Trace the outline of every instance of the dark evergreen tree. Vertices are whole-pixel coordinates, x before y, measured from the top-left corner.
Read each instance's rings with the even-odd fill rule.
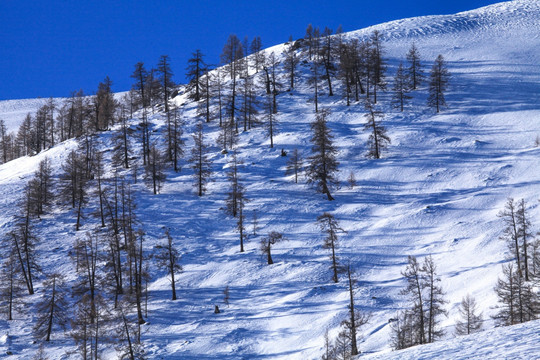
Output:
[[[31,143],[31,130],[32,116],[28,113],[25,118],[19,127],[15,140],[17,145],[20,149],[19,156],[26,156],[32,154]],[[62,134],[62,140],[66,140]]]
[[[150,148],[149,159],[146,167],[145,168],[145,179],[149,187],[153,189],[153,194],[158,194],[166,178],[166,175],[164,171],[164,158],[157,146],[154,143]]]
[[[516,214],[516,218],[518,226],[518,234],[521,240],[521,245],[523,264],[523,268],[522,272],[526,281],[530,281],[529,259],[529,255],[530,251],[529,247],[533,237],[532,233],[531,228],[532,227],[525,200],[521,199],[518,204],[518,208]]]
[[[330,188],[338,182],[333,175],[337,170],[339,164],[336,158],[337,151],[332,142],[333,137],[327,125],[327,118],[330,111],[324,110],[316,115],[316,119],[311,125],[313,133],[311,140],[313,144],[312,150],[313,155],[309,157],[309,164],[307,170],[308,183],[314,184],[318,192],[325,193],[330,201],[334,199],[330,193]]]
[[[158,76],[158,73],[156,69],[153,68],[148,71],[147,77],[145,93],[147,97],[148,102],[148,106],[150,106],[152,110],[152,114],[154,114],[156,106],[161,103],[163,92],[161,82]]]
[[[298,66],[300,58],[297,56],[295,44],[291,36],[283,53],[285,58],[283,63],[284,71],[288,74],[289,80],[289,84],[290,90],[294,89],[295,85],[295,80]]]
[[[203,123],[197,123],[196,131],[193,135],[194,145],[191,150],[191,156],[189,160],[194,171],[195,184],[197,189],[198,196],[202,196],[206,190],[206,186],[209,180],[211,173],[211,161],[208,155],[208,145],[204,143]]]
[[[134,320],[129,311],[128,306],[118,306],[117,313],[118,324],[116,327],[116,350],[118,351],[120,359],[139,360],[145,360],[146,358],[143,344],[140,337],[140,324],[135,320]]]
[[[383,114],[379,111],[375,109],[373,105],[368,101],[366,101],[365,106],[367,112],[365,116],[367,118],[367,122],[363,128],[371,132],[367,145],[369,149],[367,155],[369,158],[380,159],[381,155],[381,150],[385,149],[390,142],[390,139],[386,133],[386,129],[380,123],[376,118],[382,118]]]
[[[77,354],[84,360],[95,360],[101,358],[104,345],[112,340],[110,335],[112,324],[112,316],[106,301],[99,293],[92,302],[88,296],[84,295],[77,303],[74,315],[71,321],[71,328],[70,335],[77,345]]]
[[[422,65],[420,59],[420,54],[414,42],[406,56],[409,66],[407,69],[407,76],[409,81],[410,89],[415,90],[420,86],[424,80],[424,75],[422,69]]]
[[[353,54],[354,54],[353,59],[354,63],[353,67],[354,73],[355,95],[355,101],[359,101],[359,94],[365,94],[368,99],[370,98],[370,93],[372,70],[370,65],[371,53],[369,41],[362,41],[352,40],[351,43]],[[365,83],[365,86],[362,84]]]
[[[53,273],[48,276],[44,283],[44,287],[45,295],[37,305],[37,320],[34,329],[35,338],[43,339],[48,342],[51,338],[52,332],[55,327],[60,327],[65,330],[67,319],[68,304],[65,298],[67,293],[63,276],[58,273]]]
[[[8,155],[7,128],[3,119],[0,119],[0,148],[2,163],[6,163],[8,160]]]
[[[303,159],[297,148],[295,148],[292,153],[288,161],[287,160],[287,165],[285,173],[286,176],[290,175],[294,175],[295,183],[298,183],[298,177],[299,173],[303,171]]]
[[[15,226],[13,230],[8,233],[8,237],[11,239],[10,256],[14,256],[18,260],[19,266],[16,267],[20,272],[30,295],[34,294],[34,279],[36,274],[40,272],[40,267],[38,266],[37,255],[35,248],[38,241],[32,223],[31,218],[32,214],[31,209],[33,208],[32,199],[28,185],[23,192],[23,198],[20,205],[19,213],[15,219]]]
[[[402,273],[408,284],[400,293],[409,297],[409,301],[412,305],[410,309],[404,312],[398,316],[398,320],[401,326],[393,329],[395,330],[404,331],[404,334],[396,334],[396,338],[400,339],[399,342],[400,346],[396,349],[401,349],[419,344],[424,344],[428,341],[426,337],[425,312],[424,276],[420,265],[415,256],[408,256],[408,265]]]
[[[218,135],[217,142],[219,146],[221,146],[223,153],[227,153],[229,150],[233,150],[238,141],[237,134],[234,123],[229,120],[226,120],[220,130],[219,137]]]
[[[112,87],[112,83],[111,79],[107,76],[104,81],[99,83],[97,92],[94,98],[95,122],[95,127],[96,131],[104,130],[108,129],[110,125],[114,124],[114,116],[118,103],[115,99],[111,87]]]
[[[443,307],[446,301],[443,297],[444,293],[440,285],[437,285],[440,281],[436,272],[436,266],[431,256],[426,257],[421,267],[415,256],[408,256],[408,264],[402,275],[407,279],[407,286],[400,293],[409,297],[410,308],[399,314],[396,323],[393,327],[393,344],[396,349],[400,349],[420,344],[430,343],[437,340],[444,334],[440,326],[440,315],[446,315],[447,313]]]
[[[14,311],[21,309],[23,304],[21,300],[23,295],[23,289],[24,283],[21,278],[20,264],[17,259],[14,253],[10,253],[4,260],[0,269],[0,301],[1,313],[5,314],[8,321],[13,320]]]
[[[312,60],[313,55],[315,51],[314,50],[314,44],[313,46],[314,40],[314,30],[312,24],[308,24],[305,35],[303,41],[304,48],[304,52],[306,52],[309,60]]]
[[[394,107],[400,109],[401,113],[404,111],[404,107],[408,100],[412,98],[409,94],[409,80],[408,80],[402,63],[400,63],[396,75],[394,79],[394,83],[393,90],[394,90],[393,97],[393,103]]]
[[[90,161],[85,159],[85,157],[74,151],[71,151],[62,167],[64,173],[60,176],[61,184],[61,193],[65,200],[71,203],[72,208],[76,210],[76,230],[78,231],[81,225],[81,221],[83,217],[83,209],[88,200],[87,191],[87,187],[90,173],[89,168]]]
[[[430,343],[442,337],[444,333],[440,326],[439,316],[443,315],[447,316],[447,312],[443,307],[447,302],[444,298],[444,293],[441,286],[437,284],[441,281],[436,272],[436,266],[430,254],[424,260],[422,271],[425,275],[424,280],[425,278],[424,286],[427,290],[427,295],[426,299],[427,305],[426,311],[427,311],[426,317],[427,325],[427,342]]]
[[[514,259],[516,263],[516,268],[512,269],[518,272],[522,277],[522,261],[520,247],[520,235],[518,219],[518,210],[513,198],[509,198],[505,206],[505,209],[498,213],[498,217],[502,218],[504,225],[503,234],[500,238],[508,243],[508,247],[512,254],[512,259]]]
[[[279,62],[273,51],[267,58],[267,61],[265,65],[265,70],[270,76],[271,87],[272,101],[272,110],[273,114],[277,114],[278,110],[277,109],[277,97],[281,90],[282,85],[279,80],[277,76],[277,69]]]
[[[54,115],[56,108],[57,110],[57,105],[55,101],[51,96],[46,102],[46,106],[48,110],[47,125],[46,124],[48,143],[49,141],[49,146],[52,147],[55,145],[55,115]]]
[[[31,212],[35,215],[39,216],[44,214],[46,207],[50,206],[55,198],[52,189],[54,185],[52,177],[52,169],[50,161],[47,157],[39,163],[38,168],[28,185],[30,193],[32,208]]]
[[[167,228],[165,231],[165,235],[168,239],[164,245],[159,245],[156,247],[158,251],[155,256],[157,260],[158,267],[162,269],[166,269],[167,273],[170,278],[172,295],[172,300],[177,300],[176,288],[175,275],[183,270],[179,263],[180,259],[180,254],[173,244],[173,239],[170,233],[170,229]]]
[[[338,257],[336,253],[336,249],[338,248],[338,232],[345,232],[339,225],[337,221],[332,214],[326,212],[317,218],[318,224],[322,232],[326,233],[326,237],[323,243],[323,248],[331,250],[332,269],[333,275],[332,280],[337,283],[338,279],[339,266]]]
[[[240,116],[242,120],[243,124],[243,130],[246,131],[252,127],[257,121],[258,107],[258,98],[257,100],[255,85],[253,77],[249,75],[249,71],[246,65],[242,74],[241,98],[240,101],[241,107]]]
[[[372,33],[370,38],[369,61],[370,72],[371,78],[371,84],[373,88],[373,101],[376,105],[377,101],[377,90],[386,90],[386,83],[385,76],[386,66],[386,62],[384,58],[384,50],[382,44],[381,34],[377,30]]]
[[[477,314],[477,305],[476,300],[469,294],[463,298],[460,304],[459,310],[460,318],[456,320],[455,329],[456,335],[466,335],[480,331],[483,325],[482,313]]]
[[[161,98],[164,105],[165,112],[169,117],[170,106],[169,101],[176,85],[172,79],[173,75],[174,75],[171,68],[170,59],[169,55],[162,55],[159,59],[157,67],[158,79],[160,86]]]
[[[147,259],[145,255],[143,245],[145,238],[145,233],[141,230],[136,230],[132,227],[127,229],[127,244],[126,248],[127,252],[127,258],[129,281],[129,291],[127,299],[129,303],[135,306],[137,317],[137,323],[140,325],[146,323],[143,313],[143,303],[146,290],[145,291],[144,281],[148,274],[144,265]]]
[[[398,350],[407,348],[413,346],[416,342],[415,336],[417,335],[415,326],[415,320],[414,313],[409,310],[404,310],[406,311],[399,312],[393,320],[391,324],[391,329],[392,333],[391,337],[391,341],[393,349]]]
[[[197,107],[197,115],[205,121],[209,123],[213,116],[211,108],[212,100],[212,87],[211,76],[210,72],[211,68],[208,66],[204,66],[200,89],[201,94],[200,95],[204,102],[200,102]]]
[[[131,149],[129,139],[130,136],[133,132],[128,125],[125,116],[120,116],[120,129],[115,132],[113,139],[113,145],[114,143],[112,160],[113,166],[117,167],[122,166],[126,169],[130,168],[129,167],[129,160],[131,156]]]
[[[103,176],[105,171],[104,166],[103,156],[103,152],[97,152],[95,156],[94,163],[94,180],[97,186],[94,189],[93,193],[96,194],[99,201],[99,217],[101,221],[101,226],[105,228],[105,209],[104,200],[107,189],[103,182],[104,182]]]
[[[269,96],[267,96],[265,102],[264,106],[266,111],[265,112],[265,125],[270,142],[270,148],[274,148],[274,136],[276,132],[276,123],[277,121],[274,109],[273,99]]]
[[[142,108],[143,112],[142,127],[142,150],[143,162],[146,166],[147,159],[149,152],[149,133],[146,110],[146,107],[149,102],[148,101],[146,92],[148,87],[147,83],[148,79],[148,72],[145,68],[143,63],[140,62],[135,65],[134,73],[130,76],[136,81],[134,82],[133,89],[137,96],[136,100],[138,105]]]
[[[236,152],[234,151],[228,164],[227,177],[230,183],[230,189],[226,202],[226,212],[236,218],[238,214],[239,204],[239,199],[244,196],[244,191],[239,179],[239,168],[242,164],[242,162],[238,160]]]
[[[342,324],[345,328],[347,336],[349,339],[351,346],[351,355],[355,356],[359,354],[357,343],[358,330],[369,321],[369,316],[361,312],[355,307],[354,298],[354,291],[353,286],[355,282],[352,277],[350,264],[347,268],[348,283],[349,293],[349,303],[348,307],[349,311],[349,315],[348,319],[344,320]]]
[[[447,89],[449,81],[450,75],[445,61],[442,55],[438,55],[437,59],[432,67],[430,74],[429,87],[428,106],[436,109],[437,113],[439,112],[441,107],[446,106],[445,93]]]
[[[265,61],[265,54],[262,48],[262,45],[261,38],[258,36],[252,40],[250,47],[250,51],[252,55],[251,57],[252,59],[252,65],[257,73],[261,70]]]
[[[244,66],[243,58],[244,54],[242,44],[236,35],[231,34],[228,39],[222,51],[221,57],[221,61],[225,66],[226,71],[228,72],[231,80],[230,83],[230,90],[227,103],[227,111],[230,123],[235,125],[236,133],[238,133],[238,125],[236,113],[238,108],[237,99],[237,79],[240,75]]]
[[[204,61],[204,55],[198,48],[188,60],[187,72],[186,77],[189,81],[188,86],[188,90],[190,93],[190,98],[195,101],[199,101],[201,99],[202,87],[202,82],[201,80],[205,71],[206,65]]]
[[[333,348],[336,360],[351,360],[351,343],[347,331],[344,329],[340,331],[334,342]]]
[[[170,130],[168,134],[168,149],[167,153],[169,159],[173,164],[174,171],[177,172],[181,170],[179,163],[180,157],[184,155],[184,146],[185,142],[182,138],[183,134],[183,123],[178,113],[178,109],[174,108],[170,124]]]
[[[102,276],[99,270],[98,262],[102,260],[100,242],[97,233],[90,233],[89,231],[84,239],[77,239],[74,246],[73,254],[76,264],[77,279],[73,288],[73,295],[79,298],[86,297],[90,310],[91,323],[96,315],[96,298],[98,294],[99,283],[101,282]]]
[[[503,278],[499,278],[496,284],[495,289],[499,303],[497,307],[498,311],[493,317],[499,326],[504,326],[517,324],[536,319],[540,311],[540,307],[538,295],[530,283],[524,281],[524,277],[516,270],[516,266],[511,262],[503,266]]]
[[[322,36],[319,57],[320,61],[324,68],[324,79],[326,79],[328,87],[328,95],[333,97],[332,82],[331,80],[334,75],[336,68],[334,61],[334,52],[335,54],[334,45],[334,40],[332,34],[332,30],[327,27],[323,30]]]
[[[223,117],[224,113],[224,80],[223,78],[225,70],[222,68],[217,68],[213,73],[210,78],[210,93],[217,103],[214,105],[218,108],[214,112],[219,120],[219,126],[223,128],[224,121]]]
[[[356,73],[357,72],[358,56],[358,41],[353,41],[341,44],[338,49],[338,61],[339,65],[338,70],[338,77],[343,83],[344,97],[346,100],[346,105],[350,106],[354,86],[358,89]]]
[[[336,351],[333,345],[330,340],[328,329],[325,332],[324,338],[325,342],[324,347],[324,352],[321,358],[323,360],[335,360],[336,358]]]
[[[311,70],[309,79],[308,80],[308,84],[313,87],[313,100],[315,108],[315,113],[319,112],[318,100],[319,88],[319,82],[321,77],[320,70],[320,66],[318,61],[314,61],[311,63],[310,70]]]

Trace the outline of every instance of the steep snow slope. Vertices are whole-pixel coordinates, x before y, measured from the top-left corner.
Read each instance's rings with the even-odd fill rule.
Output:
[[[336,201],[330,202],[302,182],[297,185],[283,175],[286,159],[280,156],[280,150],[300,149],[305,157],[310,154],[310,122],[314,119],[311,91],[306,82],[306,67],[296,90],[278,95],[279,121],[276,148],[271,149],[262,127],[240,135],[239,156],[245,164],[240,173],[246,188],[248,221],[256,209],[261,223],[258,235],[249,239],[246,253],[239,253],[238,236],[234,229],[236,221],[222,212],[228,186],[223,170],[231,156],[221,154],[216,145],[212,149],[214,177],[204,198],[194,195],[190,170],[186,164],[179,174],[170,172],[162,193],[154,197],[141,183],[135,185],[138,214],[148,235],[147,250],[163,240],[163,226],[169,227],[183,255],[184,272],[178,277],[179,301],[170,301],[169,283],[163,272],[154,269],[143,341],[149,357],[193,359],[228,358],[308,359],[320,357],[325,329],[336,336],[341,321],[347,316],[348,295],[345,282],[332,283],[327,250],[321,249],[322,237],[315,221],[325,210],[333,213],[347,233],[341,235],[340,258],[355,267],[358,280],[357,301],[362,310],[373,314],[370,323],[362,329],[361,351],[388,356],[390,331],[388,321],[404,304],[398,292],[405,285],[401,276],[408,255],[434,255],[447,294],[449,317],[442,322],[450,338],[460,299],[469,292],[478,299],[489,329],[493,325],[489,318],[497,301],[492,290],[505,258],[506,246],[499,238],[502,228],[497,215],[509,196],[528,200],[533,220],[540,217],[537,201],[540,185],[537,169],[540,164],[540,149],[533,146],[540,129],[540,36],[540,4],[536,1],[513,1],[450,16],[433,16],[401,20],[347,34],[350,38],[366,36],[376,29],[382,32],[391,76],[414,40],[427,67],[440,52],[448,62],[452,78],[448,98],[449,108],[438,115],[425,108],[426,88],[414,93],[414,101],[402,115],[389,107],[390,94],[383,95],[380,101],[392,144],[381,160],[366,160],[363,104],[344,105],[338,85],[335,97],[321,96],[322,106],[331,109],[330,123],[339,151],[341,189],[335,192]],[[72,278],[72,266],[66,254],[76,236],[84,236],[85,231],[73,232],[73,213],[58,205],[53,213],[40,221],[42,264],[46,272],[60,265]],[[0,225],[3,232],[9,228],[18,194],[43,156],[53,157],[57,177],[67,149],[77,146],[73,140],[34,158],[24,158],[0,166],[0,185],[4,196],[0,202]],[[30,357],[38,346],[29,346],[32,317],[29,313],[12,322],[0,322],[0,333],[9,333],[9,341],[0,342],[1,352],[10,350],[22,357]],[[288,240],[274,247],[274,265],[267,267],[258,249],[259,239],[270,231],[282,231]],[[193,146],[189,135],[195,127],[195,106],[182,97],[175,101],[184,107],[186,150]],[[466,342],[488,337],[504,345],[502,357],[514,355],[510,328],[501,333],[491,330]],[[403,356],[454,358],[455,352],[439,353],[446,348],[434,346],[412,349]],[[52,358],[63,358],[72,343],[59,334],[46,350]],[[163,115],[152,116],[153,138],[165,131]],[[206,140],[214,144],[219,130],[214,122],[206,127]],[[359,185],[350,190],[345,183],[352,170]],[[230,288],[230,307],[224,306],[222,293],[227,284]],[[102,149],[109,148],[110,134],[101,135]],[[213,315],[213,304],[221,305],[222,314]],[[91,230],[93,221],[89,216],[84,230]],[[30,305],[39,297],[39,293],[26,301]],[[280,52],[283,45],[266,50]],[[534,324],[520,327],[531,332]],[[527,345],[538,349],[538,341]],[[490,355],[490,343],[483,354]]]

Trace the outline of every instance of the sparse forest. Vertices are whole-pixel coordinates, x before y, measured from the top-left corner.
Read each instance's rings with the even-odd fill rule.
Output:
[[[95,360],[109,356],[133,360],[163,356],[170,341],[172,353],[196,355],[198,336],[218,322],[224,333],[209,334],[217,357],[235,352],[254,357],[260,349],[249,342],[255,322],[286,333],[300,322],[318,330],[310,338],[306,329],[299,339],[323,360],[351,359],[373,344],[363,340],[384,329],[388,348],[398,350],[480,332],[490,328],[524,323],[540,318],[540,249],[536,200],[525,193],[522,199],[490,202],[490,223],[481,227],[490,237],[480,239],[501,272],[488,290],[497,303],[488,308],[479,296],[483,290],[462,280],[458,295],[454,279],[483,266],[468,256],[464,266],[447,268],[452,249],[478,235],[462,229],[479,225],[456,216],[439,228],[438,219],[469,205],[458,196],[474,195],[493,184],[501,189],[517,165],[506,164],[474,176],[474,187],[451,166],[472,159],[481,164],[494,141],[489,136],[501,122],[470,138],[465,118],[453,119],[463,100],[455,94],[467,86],[453,81],[464,77],[462,66],[445,46],[427,71],[433,49],[414,39],[398,49],[384,29],[353,35],[309,24],[303,37],[266,50],[260,37],[228,36],[215,65],[201,49],[193,50],[185,66],[185,85],[173,71],[174,59],[162,54],[154,66],[139,61],[130,69],[132,89],[120,95],[114,92],[114,82],[106,75],[91,95],[79,90],[62,99],[47,98],[12,131],[0,118],[0,173],[16,185],[7,184],[1,208],[7,220],[0,223],[0,312],[9,341],[17,342],[23,328],[40,347],[35,357],[46,358],[46,353],[61,347],[67,356]],[[260,335],[261,348],[269,346],[270,331]],[[221,338],[232,344],[230,349],[216,349]],[[155,331],[162,323],[169,326],[170,335]],[[533,150],[519,148],[520,157]],[[388,262],[392,267],[388,274],[382,274]],[[500,153],[499,158],[509,158],[510,151]],[[429,154],[419,145],[436,149]],[[476,108],[466,115],[483,114]],[[18,335],[9,337],[10,325]],[[423,121],[437,115],[437,122]]]

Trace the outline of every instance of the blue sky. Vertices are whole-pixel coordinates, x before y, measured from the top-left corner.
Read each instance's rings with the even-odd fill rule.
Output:
[[[89,94],[94,92],[98,84],[107,75],[112,79],[115,92],[131,88],[130,75],[136,62],[143,61],[148,68],[155,66],[160,55],[170,55],[176,82],[183,82],[187,58],[196,49],[201,49],[209,63],[217,63],[224,43],[231,32],[242,38],[260,36],[264,47],[285,42],[291,34],[295,39],[303,36],[308,23],[323,28],[327,26],[334,30],[341,24],[345,32],[388,21],[408,17],[436,14],[449,14],[499,2],[487,0],[461,0],[445,1],[427,0],[407,1],[389,0],[367,1],[358,0],[332,1],[283,0],[261,1],[156,0],[152,1],[126,0],[49,1],[35,0],[0,0],[0,99],[68,96],[70,92],[80,89]]]

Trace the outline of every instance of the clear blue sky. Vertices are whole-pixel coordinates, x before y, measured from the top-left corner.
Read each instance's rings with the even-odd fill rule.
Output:
[[[423,15],[455,13],[498,2],[491,0],[417,0],[411,1],[389,0],[341,0],[329,1],[283,0],[260,1],[252,0],[222,1],[196,0],[189,1],[179,0],[89,0],[85,1],[35,0],[0,0],[0,99],[68,96],[71,91],[82,89],[89,94],[94,92],[98,84],[107,74],[113,81],[113,89],[118,92],[131,88],[130,75],[136,62],[143,61],[148,68],[155,66],[160,55],[170,55],[176,82],[183,82],[186,62],[191,52],[199,48],[206,54],[207,63],[217,63],[224,43],[230,33],[236,33],[240,38],[260,36],[264,47],[285,42],[291,34],[295,39],[303,36],[308,23],[323,28],[327,26],[335,30],[340,23],[347,32],[390,20]]]

